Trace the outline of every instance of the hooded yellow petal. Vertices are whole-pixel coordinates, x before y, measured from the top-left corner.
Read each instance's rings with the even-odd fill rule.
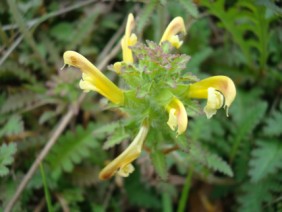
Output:
[[[223,106],[224,102],[224,97],[220,92],[215,89],[211,87],[209,88],[208,89],[208,93],[207,104],[204,109],[204,111],[206,114],[208,119],[210,119],[215,113],[216,115],[217,110],[221,108]]]
[[[145,120],[142,125],[137,135],[131,144],[124,150],[122,154],[120,154],[117,158],[112,161],[100,172],[99,177],[102,180],[106,180],[112,177],[116,172],[120,175],[126,177],[132,172],[134,171],[134,168],[131,163],[136,159],[138,158],[141,153],[142,147],[145,139],[148,133],[149,129],[148,121],[146,120]]]
[[[179,135],[186,131],[188,123],[188,119],[186,110],[182,102],[176,98],[172,98],[174,99],[166,106],[166,108],[169,113],[169,118],[167,123],[170,128],[174,131],[177,126],[177,134]]]
[[[123,104],[124,102],[124,95],[122,90],[120,89],[110,80],[98,69],[88,60],[85,57],[78,53],[74,51],[66,51],[63,56],[64,58],[64,63],[75,67],[80,69],[83,72],[82,81],[80,81],[80,87],[86,91],[93,90],[98,92],[107,98],[114,103],[119,104]]]
[[[134,166],[130,163],[131,164],[128,164],[120,168],[117,172],[118,175],[122,177],[127,177],[135,170]]]
[[[214,76],[202,80],[198,82],[194,83],[189,86],[188,97],[191,98],[197,98],[202,99],[200,98],[205,98],[207,99],[209,95],[208,89],[210,88],[214,88],[215,90],[220,92],[224,97],[224,107],[226,111],[228,117],[228,108],[230,107],[236,96],[236,90],[234,82],[229,78],[225,76]]]
[[[177,34],[181,32],[184,34],[186,34],[186,31],[183,19],[182,17],[177,17],[173,19],[167,27],[161,39],[159,44],[160,44],[165,41],[167,41],[171,43],[175,48],[179,48],[182,44],[184,42],[180,41],[178,34],[177,36]]]
[[[127,63],[133,63],[133,57],[131,49],[130,50],[129,46],[133,46],[136,44],[137,40],[137,36],[133,33],[130,32],[133,30],[135,24],[134,19],[133,13],[132,15],[131,12],[128,16],[125,32],[125,34],[121,41],[121,44],[123,56],[123,61]]]

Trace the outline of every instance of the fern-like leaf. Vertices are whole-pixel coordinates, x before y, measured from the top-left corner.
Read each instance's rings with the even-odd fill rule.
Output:
[[[16,151],[16,145],[13,143],[9,144],[2,144],[0,147],[0,177],[2,177],[8,174],[9,173],[9,169],[6,167],[9,165],[11,165],[14,159],[13,157]]]
[[[52,171],[53,178],[61,175],[62,171],[71,172],[73,169],[75,164],[78,164],[85,158],[91,155],[91,149],[99,147],[98,141],[93,137],[93,125],[89,125],[87,129],[83,129],[80,125],[76,128],[76,132],[68,132],[58,140],[57,144],[54,147],[46,159],[48,162]]]
[[[246,62],[249,64],[253,63],[252,58],[252,52],[254,48],[259,52],[259,59],[260,67],[262,68],[265,66],[268,55],[267,45],[268,37],[268,29],[270,20],[265,18],[265,8],[261,6],[256,5],[251,1],[239,1],[232,7],[226,10],[225,4],[225,0],[218,0],[213,2],[207,1],[203,1],[202,4],[208,8],[210,13],[216,16],[220,19],[222,25],[232,36],[235,43],[238,44],[241,49],[247,60]],[[251,32],[254,36],[246,39],[246,33],[248,33]],[[240,16],[236,15],[240,13]]]
[[[2,114],[14,111],[31,105],[40,100],[39,96],[36,94],[28,91],[25,91],[11,95],[6,99],[5,103],[1,106],[0,111],[0,115],[2,112]]]
[[[17,115],[13,115],[9,117],[9,118],[5,124],[0,131],[0,137],[5,136],[12,135],[20,133],[24,131],[24,126],[23,121],[21,117],[22,116]]]
[[[280,111],[278,110],[274,111],[268,118],[267,116],[266,122],[266,126],[265,126],[263,131],[265,135],[270,136],[278,136],[282,134],[282,102],[280,105]]]
[[[203,148],[203,147],[198,144],[194,143],[191,143],[190,150],[188,158],[193,161],[198,162],[202,164],[208,168],[212,169],[214,171],[218,171],[222,173],[231,177],[233,176],[233,173],[231,167],[221,158],[216,154],[208,151],[208,150]]]
[[[123,130],[125,129],[121,127],[122,128],[118,128],[108,140],[104,143],[103,148],[104,149],[108,149],[124,141],[125,140],[126,140],[131,136]]]
[[[267,211],[265,207],[263,207],[265,203],[269,203],[273,198],[273,196],[274,192],[278,192],[281,191],[281,184],[277,180],[272,177],[267,179],[260,181],[256,183],[247,183],[242,186],[242,193],[239,194],[238,199],[239,207],[238,211],[243,212],[250,212]]]
[[[233,108],[236,110],[234,114],[238,114],[238,117],[234,117],[234,118],[237,123],[237,127],[233,129],[234,137],[231,138],[232,147],[231,150],[230,154],[230,158],[232,161],[237,154],[241,144],[244,139],[251,134],[254,129],[260,122],[264,116],[265,112],[267,108],[267,103],[262,101],[257,101],[256,103],[256,107],[249,108],[247,112],[246,111],[246,105],[250,104],[250,101],[246,100],[249,96],[249,98],[253,98],[254,97],[250,95],[246,95],[244,100],[240,96],[237,100],[236,98],[237,103],[234,103],[238,106]]]
[[[18,79],[29,82],[35,82],[36,80],[36,79],[33,74],[31,74],[29,70],[25,69],[21,66],[20,66],[16,63],[14,63],[10,61],[6,61],[2,66],[1,64],[0,71],[0,78],[6,75],[10,74],[17,78]]]
[[[252,151],[252,158],[250,162],[251,170],[250,168],[249,173],[253,182],[257,182],[262,179],[269,175],[269,174],[277,172],[279,168],[282,168],[282,143],[277,140],[271,140],[267,139],[267,141],[261,141],[261,140],[257,142],[258,146],[257,148]]]

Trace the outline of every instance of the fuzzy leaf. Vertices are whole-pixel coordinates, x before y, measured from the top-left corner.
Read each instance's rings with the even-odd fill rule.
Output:
[[[7,167],[9,165],[11,165],[14,160],[14,158],[13,157],[16,151],[16,145],[13,143],[9,144],[2,144],[0,147],[0,176],[2,177],[8,174],[9,170]]]
[[[282,145],[280,141],[276,140],[269,140],[265,141],[258,141],[258,147],[252,151],[252,158],[250,162],[251,169],[250,167],[249,173],[253,182],[257,182],[262,179],[269,175],[269,174],[277,172],[279,168],[282,168]]]

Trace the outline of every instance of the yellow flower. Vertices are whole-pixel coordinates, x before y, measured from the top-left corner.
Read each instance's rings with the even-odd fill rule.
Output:
[[[182,102],[176,98],[173,98],[171,102],[166,106],[166,109],[169,113],[169,118],[167,122],[168,126],[174,131],[177,126],[177,134],[179,135],[186,131],[186,130],[188,123],[188,119],[187,115],[186,110]]]
[[[133,33],[130,32],[133,30],[135,24],[134,19],[134,17],[132,13],[131,12],[128,16],[127,24],[126,25],[125,34],[121,41],[121,44],[123,56],[123,61],[127,63],[133,63],[133,58],[131,49],[128,47],[136,45],[137,40],[137,36]]]
[[[120,89],[110,80],[98,69],[88,60],[85,57],[78,53],[74,51],[66,51],[63,56],[64,60],[64,63],[75,67],[80,69],[82,72],[82,79],[79,84],[81,89],[82,89],[86,92],[92,90],[97,92],[104,96],[114,103],[117,104],[121,104],[121,106],[124,102],[124,95],[122,90]]]
[[[128,63],[134,63],[132,51],[132,50],[128,47],[133,46],[137,43],[137,36],[133,33],[130,32],[133,30],[135,24],[134,19],[134,17],[132,13],[131,12],[128,16],[125,32],[125,34],[123,37],[121,41],[121,45],[123,57],[123,62]],[[121,71],[121,62],[116,62],[115,64],[114,62],[113,69],[119,74]]]
[[[177,34],[181,32],[184,34],[186,34],[186,31],[183,19],[182,17],[177,17],[173,19],[167,27],[161,39],[159,44],[161,45],[162,42],[167,41],[171,43],[171,45],[175,47],[175,48],[179,48],[182,45],[183,41],[180,41],[179,37]]]
[[[207,99],[207,104],[204,110],[208,118],[211,118],[216,112],[218,108],[224,107],[226,110],[226,114],[228,117],[228,109],[231,105],[235,98],[236,94],[236,89],[233,81],[229,78],[225,76],[213,76],[215,77],[210,77],[200,81],[192,84],[189,86],[188,97],[191,98],[199,98],[199,99],[203,98]]]
[[[149,130],[149,124],[147,120],[145,120],[142,125],[137,135],[131,144],[124,150],[122,154],[120,154],[117,158],[112,161],[100,172],[99,177],[102,180],[106,180],[113,176],[116,172],[119,176],[126,177],[135,170],[131,163],[140,156],[143,144]]]

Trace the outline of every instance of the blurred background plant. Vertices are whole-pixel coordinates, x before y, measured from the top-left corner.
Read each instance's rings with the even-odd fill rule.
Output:
[[[24,177],[46,144],[51,142],[55,143],[35,173],[31,175],[28,183],[14,205],[14,211],[66,211],[128,211],[132,210],[167,211],[276,211],[282,210],[282,145],[281,141],[282,129],[282,46],[282,10],[280,1],[262,0],[234,0],[230,1],[218,0],[213,1],[181,0],[174,1],[162,0],[125,2],[119,1],[78,1],[8,0],[0,2],[0,89],[0,207],[5,208],[11,200]],[[93,92],[83,96],[77,84],[81,76],[78,71],[60,70],[63,65],[62,53],[66,50],[76,50],[87,57],[105,71],[108,64],[122,59],[119,42],[123,33],[125,21],[129,12],[134,13],[138,23],[135,30],[139,39],[159,40],[167,24],[173,17],[182,16],[187,26],[188,34],[185,38],[184,44],[179,51],[192,57],[185,70],[202,78],[214,75],[226,75],[233,79],[237,88],[237,97],[229,112],[230,116],[227,120],[224,111],[218,111],[217,115],[208,121],[204,114],[192,114],[183,144],[192,141],[198,145],[185,153],[180,150],[170,152],[165,159],[158,158],[157,170],[152,167],[149,154],[144,153],[137,161],[136,171],[128,178],[115,178],[109,181],[102,182],[98,180],[98,173],[108,160],[118,154],[133,136],[125,133],[119,122],[121,115],[118,111],[107,111],[104,99]],[[115,73],[104,71],[112,80],[117,80]],[[168,171],[163,175],[155,172]]]

